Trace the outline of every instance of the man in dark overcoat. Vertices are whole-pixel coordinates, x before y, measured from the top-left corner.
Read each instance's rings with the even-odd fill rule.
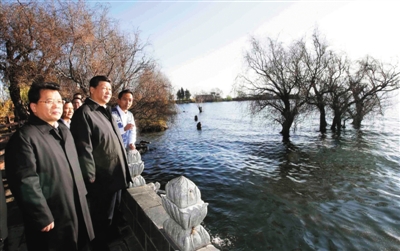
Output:
[[[28,120],[10,139],[6,147],[5,156],[5,164],[7,179],[12,193],[22,213],[24,223],[26,242],[28,250],[52,250],[57,251],[88,250],[90,241],[94,238],[94,233],[86,197],[87,192],[83,179],[73,138],[68,128],[64,125],[56,121],[61,117],[63,103],[59,91],[59,85],[52,83],[32,84],[28,94],[31,115]]]
[[[5,243],[5,241],[8,235],[7,220],[7,208],[5,194],[4,189],[4,185],[2,179],[2,173],[0,169],[0,251],[2,251],[4,247]]]
[[[121,215],[119,209],[119,205],[121,198],[121,193],[127,188],[131,178],[128,167],[126,154],[124,145],[117,125],[111,114],[111,109],[106,105],[112,96],[111,82],[106,76],[95,76],[90,81],[90,97],[85,99],[84,104],[74,113],[71,124],[70,129],[74,137],[78,153],[80,164],[88,191],[88,199],[96,237],[93,243],[95,250],[102,250],[106,249],[105,241],[106,237],[110,235],[116,221],[121,219]]]

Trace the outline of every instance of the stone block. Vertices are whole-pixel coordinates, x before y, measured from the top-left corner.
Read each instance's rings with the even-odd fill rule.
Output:
[[[173,203],[165,196],[161,194],[162,202],[163,206],[166,211],[171,217],[176,222],[184,229],[191,229],[191,228],[199,225],[203,221],[207,214],[207,209],[208,203],[203,202],[184,208],[179,208]]]
[[[210,237],[206,230],[200,225],[187,230],[182,229],[181,226],[172,219],[170,219],[164,222],[164,229],[168,236],[172,237],[177,246],[178,246],[180,251],[194,251],[198,249],[206,246],[210,244]]]
[[[185,208],[197,204],[201,202],[201,193],[197,186],[190,180],[183,176],[173,179],[166,184],[166,194],[167,198],[173,202],[177,206],[180,208]]]

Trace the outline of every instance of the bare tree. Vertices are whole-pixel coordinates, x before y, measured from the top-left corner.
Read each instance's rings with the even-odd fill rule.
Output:
[[[268,111],[267,116],[271,117],[282,126],[282,133],[284,140],[288,139],[291,126],[296,120],[299,114],[307,112],[309,107],[306,103],[317,108],[320,114],[320,132],[325,133],[327,124],[326,119],[326,107],[331,108],[333,115],[331,130],[340,131],[347,119],[352,119],[355,128],[359,128],[364,117],[370,112],[382,112],[382,103],[390,92],[399,89],[399,79],[400,73],[396,65],[382,63],[370,57],[360,60],[355,63],[348,60],[345,54],[339,54],[329,49],[328,45],[322,38],[316,29],[312,36],[312,46],[306,43],[304,39],[292,42],[289,47],[284,47],[283,44],[269,38],[265,45],[255,38],[251,38],[251,48],[247,51],[245,58],[248,68],[247,75],[242,75],[237,78],[243,81],[237,85],[236,92],[245,93],[251,101],[251,113],[258,113],[264,110]]]
[[[84,2],[72,3],[74,2],[67,2],[63,14],[70,36],[70,42],[65,48],[64,63],[59,65],[57,69],[59,74],[66,79],[72,82],[87,95],[89,94],[89,80],[96,75],[107,75],[112,81],[114,96],[123,89],[134,88],[137,84],[141,72],[152,67],[155,65],[152,59],[146,55],[145,49],[149,44],[141,41],[138,30],[131,34],[126,34],[121,31],[118,26],[118,22],[108,18],[108,9],[101,5],[97,4],[94,11],[85,6]]]
[[[348,72],[348,76],[350,89],[353,100],[349,104],[348,112],[352,120],[352,123],[355,128],[360,128],[362,121],[367,114],[374,112],[382,113],[382,103],[389,92],[396,90],[400,88],[399,81],[400,72],[398,70],[396,65],[388,64],[384,64],[371,57],[367,57],[357,62],[358,68],[354,73]]]
[[[351,95],[349,91],[349,87],[348,82],[345,78],[338,78],[332,86],[328,96],[328,103],[333,112],[333,118],[331,126],[331,131],[336,131],[336,130],[340,131],[342,127],[342,120],[345,119],[344,116],[346,113],[351,99]]]
[[[323,41],[320,35],[316,29],[312,36],[312,47],[306,50],[306,53],[304,59],[309,75],[307,81],[311,88],[308,97],[305,97],[310,105],[314,106],[318,109],[320,116],[319,131],[325,134],[327,125],[326,118],[327,94],[332,91],[334,86],[337,85],[337,81],[341,79],[345,73],[346,68],[343,60],[331,50],[329,50],[327,42]]]
[[[15,107],[16,116],[23,120],[27,118],[28,112],[20,94],[22,86],[27,86],[36,81],[51,81],[60,83],[63,87],[65,96],[78,89],[88,97],[89,91],[89,80],[95,75],[107,75],[112,81],[114,96],[122,89],[129,88],[135,88],[142,71],[156,66],[153,60],[147,56],[145,50],[149,43],[142,42],[137,31],[131,34],[124,33],[118,28],[118,23],[108,17],[108,9],[100,4],[90,8],[84,0],[72,1],[53,0],[45,2],[31,1],[25,2],[12,1],[0,2],[0,77],[9,89],[10,95]]]
[[[333,83],[329,84],[330,88],[326,101],[332,109],[334,117],[332,122],[331,129],[340,131],[347,119],[353,119],[352,123],[355,128],[360,128],[362,121],[366,115],[374,112],[383,113],[382,103],[389,92],[399,89],[399,72],[396,65],[384,64],[370,57],[365,58],[356,62],[354,71],[351,67],[351,63],[346,60],[335,63],[339,68],[334,71],[339,72],[345,72],[344,76],[337,78]]]
[[[251,101],[251,109],[252,113],[256,113],[260,112],[266,108],[269,108],[270,113],[274,120],[279,123],[282,127],[281,133],[284,141],[289,140],[291,126],[306,104],[306,99],[301,97],[308,96],[310,87],[305,84],[309,74],[304,63],[305,51],[303,40],[295,41],[287,48],[277,41],[268,38],[266,45],[252,37],[251,42],[251,49],[246,53],[245,58],[249,71],[248,76],[239,76],[244,81],[240,84],[239,89],[247,93],[251,93],[256,98]]]

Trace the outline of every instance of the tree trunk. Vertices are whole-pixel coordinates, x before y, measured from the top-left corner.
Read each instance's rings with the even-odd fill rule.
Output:
[[[287,115],[286,117],[285,115],[285,120],[282,124],[282,131],[280,133],[282,134],[284,142],[289,141],[290,135],[290,129],[292,124],[294,120],[294,116],[292,115]]]
[[[361,127],[361,123],[363,119],[363,116],[359,114],[357,114],[354,118],[353,116],[353,120],[352,122],[353,126],[355,129],[359,129]]]
[[[326,125],[327,127],[326,117],[325,106],[321,105],[322,106],[318,106],[318,108],[320,112],[320,124],[319,131],[322,133],[326,133]]]
[[[334,113],[333,123],[332,121],[331,130],[333,131],[337,131],[335,130],[340,131],[341,129],[341,113],[336,111]]]
[[[28,116],[28,113],[23,104],[21,99],[20,92],[20,88],[18,84],[14,81],[10,81],[10,83],[9,90],[11,99],[13,102],[15,108],[14,109],[15,121],[20,121],[27,120]]]
[[[353,126],[355,129],[359,129],[361,127],[361,123],[363,119],[364,116],[363,113],[364,108],[363,105],[357,102],[356,105],[356,114],[352,117],[353,121],[352,122]]]
[[[289,141],[290,135],[290,126],[288,126],[285,122],[282,126],[282,129],[281,133],[283,137],[283,141]]]

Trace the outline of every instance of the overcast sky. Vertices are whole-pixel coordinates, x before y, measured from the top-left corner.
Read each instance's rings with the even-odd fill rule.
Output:
[[[148,38],[152,45],[152,54],[176,89],[181,88],[187,89],[193,94],[203,91],[209,92],[213,88],[217,87],[223,91],[223,96],[229,95],[233,96],[232,87],[236,77],[244,68],[243,55],[251,35],[262,39],[267,36],[278,37],[283,41],[289,41],[312,33],[316,26],[326,38],[328,42],[338,50],[346,52],[351,58],[356,59],[368,54],[384,61],[397,62],[400,57],[400,17],[399,13],[400,1],[319,1],[104,1],[110,3],[110,13],[112,17],[118,19],[124,30],[134,27],[141,31],[141,37],[144,41]]]

